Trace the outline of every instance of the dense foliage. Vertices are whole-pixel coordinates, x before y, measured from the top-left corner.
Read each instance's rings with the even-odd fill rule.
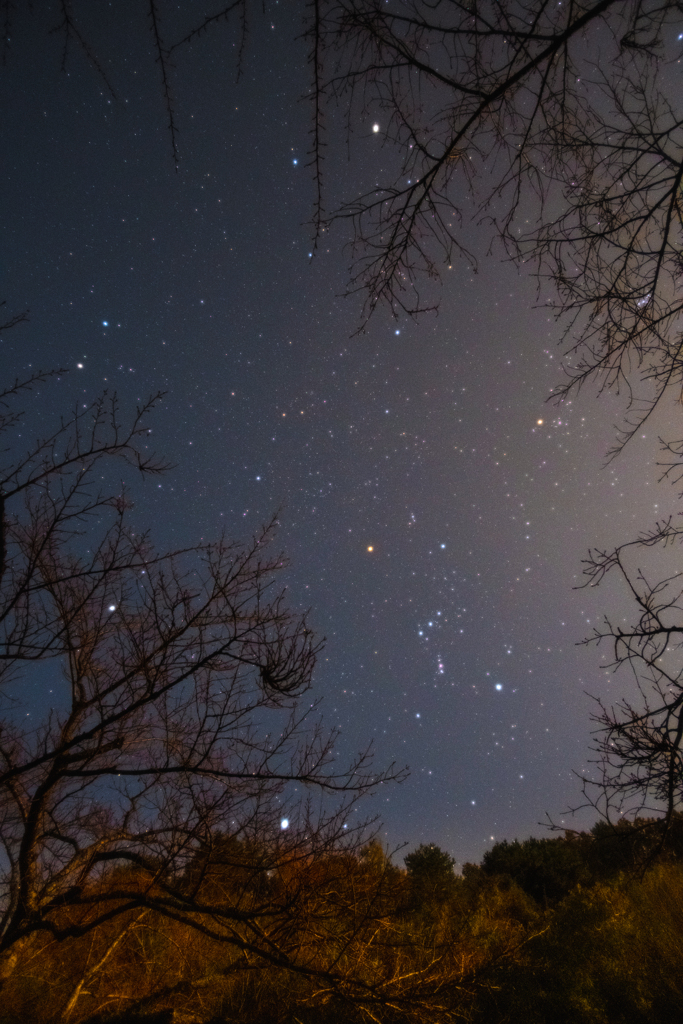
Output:
[[[253,954],[221,943],[152,909],[133,910],[71,940],[38,934],[21,949],[4,984],[0,1016],[1,1024],[72,1022],[258,1022],[435,1022],[451,1020],[583,1024],[677,1020],[683,1012],[683,984],[678,968],[683,957],[683,880],[678,817],[670,837],[656,821],[625,822],[615,829],[601,823],[589,833],[497,844],[476,864],[455,875],[450,856],[432,843],[407,855],[406,870],[398,869],[377,842],[357,853],[295,859],[278,873],[263,871],[266,852],[225,837],[188,866],[182,883],[222,911],[247,911],[271,894],[300,908],[295,940],[304,970],[299,978],[268,955],[265,946]],[[339,963],[353,968],[358,985],[352,992],[321,984],[320,976],[333,951]],[[128,887],[152,884],[144,871],[128,871]],[[118,869],[99,885],[119,886]],[[275,916],[263,926],[278,932]],[[67,917],[92,912],[70,908]],[[358,994],[366,984],[367,1000]]]

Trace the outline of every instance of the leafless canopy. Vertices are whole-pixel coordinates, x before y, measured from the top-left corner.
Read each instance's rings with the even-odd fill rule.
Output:
[[[683,386],[679,321],[681,315],[683,132],[678,70],[683,48],[683,5],[677,0],[365,0],[311,0],[301,5],[302,29],[309,43],[314,219],[318,233],[336,219],[351,223],[353,260],[349,288],[364,295],[364,322],[378,306],[414,315],[437,304],[432,282],[459,256],[476,268],[475,235],[466,225],[470,219],[503,242],[507,255],[537,273],[541,297],[564,321],[567,378],[555,388],[558,400],[591,378],[599,387],[624,390],[629,409],[615,452],[631,437],[667,390]],[[239,76],[251,9],[248,0],[230,0],[193,22],[191,10],[167,6],[157,0],[141,0],[130,15],[148,21],[174,160],[179,161],[179,127],[174,109],[174,64],[209,31],[234,23],[239,38],[237,70]],[[336,159],[340,133],[327,130],[333,108],[348,122],[352,146],[357,124],[368,126],[368,114],[380,123],[384,172],[337,210],[324,188],[325,157]],[[115,87],[81,23],[87,9],[63,0],[57,20],[48,26],[63,43],[63,64],[72,49],[81,53],[114,96]],[[24,13],[7,4],[8,27]]]
[[[290,888],[268,889],[246,906],[205,897],[204,879],[211,864],[210,851],[229,841],[234,872],[239,858],[262,878],[322,854],[353,848],[362,830],[353,809],[358,797],[397,773],[371,774],[367,752],[342,769],[334,752],[336,735],[323,731],[307,693],[319,647],[303,616],[291,613],[274,581],[284,562],[271,546],[273,523],[245,544],[217,542],[162,555],[128,524],[130,503],[124,491],[102,493],[96,487],[108,465],[118,460],[147,476],[165,468],[147,449],[147,418],[156,399],[139,408],[128,423],[120,417],[115,397],[104,394],[87,409],[79,408],[22,456],[5,452],[0,484],[3,504],[4,556],[0,589],[0,846],[0,957],[5,969],[34,936],[76,937],[118,918],[127,929],[144,910],[190,925],[196,932],[292,970],[297,953],[278,940],[302,911]],[[51,383],[41,374],[9,387],[0,397],[0,429],[8,442],[18,423],[17,400]],[[49,706],[42,712],[31,690],[39,685]]]
[[[394,168],[331,217],[352,222],[355,260],[351,289],[364,292],[366,317],[382,303],[393,312],[415,314],[433,306],[436,299],[424,279],[435,279],[459,256],[476,265],[463,224],[468,214],[503,241],[510,257],[535,269],[544,301],[550,288],[556,313],[565,316],[568,378],[555,390],[559,399],[590,378],[607,388],[625,388],[631,411],[617,450],[645,418],[667,388],[683,384],[679,337],[683,147],[678,65],[682,53],[683,9],[676,0],[604,0],[562,3],[535,0],[316,0],[311,28],[325,72],[320,85],[323,108],[341,104],[353,125],[377,118],[384,140],[383,163]],[[317,119],[315,137],[317,152],[323,135]]]

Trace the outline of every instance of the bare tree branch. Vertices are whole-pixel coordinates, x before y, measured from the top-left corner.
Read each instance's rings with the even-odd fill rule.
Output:
[[[337,757],[338,732],[324,730],[315,701],[306,700],[320,646],[303,616],[289,610],[275,580],[287,562],[271,545],[275,520],[243,545],[222,539],[181,551],[156,553],[148,536],[129,528],[126,494],[106,495],[92,488],[94,472],[114,458],[145,473],[159,473],[165,465],[145,449],[151,400],[124,423],[114,398],[104,395],[85,411],[78,409],[27,454],[8,462],[1,476],[5,504],[5,563],[0,585],[0,684],[11,699],[35,662],[55,666],[50,709],[38,723],[10,708],[0,719],[0,976],[9,977],[18,954],[46,935],[61,943],[91,936],[99,951],[70,992],[65,1012],[69,1017],[89,982],[100,974],[126,937],[134,936],[148,919],[173,922],[240,955],[323,983],[365,1001],[382,998],[374,984],[356,983],[337,953],[302,955],[302,918],[326,918],[323,894],[303,878],[320,858],[341,857],[347,877],[368,823],[356,814],[357,800],[375,788],[405,775],[393,767],[375,773],[369,748],[343,767]],[[215,898],[215,881],[226,856],[235,869],[253,880],[241,893]],[[9,387],[0,398],[0,428],[16,421],[11,403],[50,376],[39,374]],[[357,938],[378,918],[374,903],[358,916]]]
[[[611,455],[617,454],[644,422],[666,391],[683,387],[681,348],[677,325],[683,309],[678,295],[681,270],[683,113],[669,71],[680,56],[680,44],[672,45],[683,15],[679,2],[604,0],[577,5],[528,0],[521,4],[483,0],[462,4],[438,0],[330,0],[312,13],[309,31],[315,42],[314,88],[320,95],[317,105],[342,105],[357,122],[370,112],[382,122],[384,164],[394,164],[385,179],[339,208],[330,220],[351,223],[353,263],[350,290],[364,293],[364,323],[379,304],[410,316],[436,307],[438,299],[423,281],[436,280],[457,254],[476,270],[476,259],[464,229],[465,211],[504,243],[508,256],[535,272],[543,298],[550,282],[555,298],[546,300],[565,321],[566,377],[553,394],[559,402],[588,381],[624,393],[629,412]]]

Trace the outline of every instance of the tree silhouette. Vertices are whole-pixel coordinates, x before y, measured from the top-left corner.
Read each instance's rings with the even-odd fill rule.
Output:
[[[506,255],[536,273],[541,294],[565,321],[565,378],[553,392],[559,402],[587,382],[625,395],[627,412],[609,456],[618,454],[666,395],[680,399],[683,377],[681,333],[683,253],[683,118],[676,72],[683,54],[683,11],[674,0],[588,0],[584,3],[422,0],[329,0],[313,28],[325,73],[320,89],[324,107],[342,106],[350,125],[375,118],[384,143],[382,177],[327,218],[350,223],[355,264],[350,289],[363,293],[366,318],[382,303],[393,313],[419,314],[437,302],[425,279],[437,279],[458,255],[476,267],[465,220],[468,209],[479,231],[499,240]],[[606,573],[619,573],[638,610],[629,629],[610,620],[590,639],[613,646],[613,668],[630,668],[637,692],[614,707],[597,702],[597,776],[584,787],[589,801],[611,820],[625,813],[640,819],[658,811],[670,822],[683,797],[683,676],[677,661],[682,630],[680,572],[657,557],[657,551],[678,546],[681,530],[670,520],[613,549],[591,552],[586,568],[589,586],[599,583]],[[663,475],[680,481],[683,441],[663,438]]]
[[[644,559],[678,547],[683,537],[683,530],[668,518],[634,540],[608,550],[591,550],[584,569],[590,585],[599,585],[608,574],[616,574],[630,593],[636,607],[632,623],[615,622],[608,616],[584,642],[611,648],[610,668],[628,673],[635,693],[611,706],[599,698],[594,718],[597,728],[594,747],[599,777],[584,781],[584,791],[589,801],[606,819],[617,821],[623,815],[641,820],[643,829],[651,829],[659,823],[648,816],[663,811],[667,829],[657,828],[661,846],[665,841],[683,801],[683,668],[680,657],[683,650],[683,576],[679,570],[663,576],[654,565],[651,574],[643,567]],[[672,561],[668,551],[666,561]]]
[[[592,0],[583,4],[519,0],[315,0],[301,8],[302,30],[309,42],[312,171],[315,179],[314,222],[318,234],[336,220],[351,222],[353,261],[349,290],[363,293],[365,319],[380,305],[413,315],[435,306],[438,300],[426,281],[438,279],[458,256],[477,268],[469,219],[502,242],[509,257],[537,274],[543,297],[564,321],[568,377],[554,389],[558,401],[591,379],[601,388],[624,389],[629,411],[612,453],[617,453],[650,414],[666,390],[683,386],[679,336],[682,210],[681,112],[676,68],[682,52],[683,16],[676,0]],[[195,22],[192,8],[146,0],[126,11],[131,33],[149,30],[175,163],[180,159],[174,99],[174,63],[209,31],[234,27],[239,41],[237,67],[241,65],[252,8],[247,0],[233,0]],[[335,108],[349,126],[376,116],[383,144],[383,181],[372,181],[338,209],[325,213],[324,159],[339,142],[339,132],[325,129]],[[97,54],[88,39],[88,7],[62,3],[56,24],[44,18],[31,23],[61,39],[63,67],[73,50],[81,54],[115,97],[115,66]],[[7,6],[7,37],[24,10]]]
[[[424,281],[437,279],[460,256],[476,269],[469,218],[502,241],[508,256],[554,285],[554,310],[565,319],[568,376],[554,391],[559,400],[591,379],[605,389],[625,388],[630,412],[613,451],[619,451],[669,387],[680,387],[683,377],[677,322],[683,308],[680,298],[682,206],[681,112],[676,73],[683,19],[679,3],[613,0],[560,4],[539,0],[473,0],[464,4],[445,0],[319,0],[311,30],[325,75],[319,75],[322,110],[340,106],[350,125],[376,118],[383,141],[382,176],[327,218],[351,222],[355,263],[349,290],[363,293],[366,318],[380,305],[413,315],[434,307],[438,299]],[[315,130],[316,159],[322,158],[323,132]]]
[[[456,881],[454,870],[455,861],[451,856],[434,844],[421,844],[417,849],[406,856],[404,860],[415,901],[419,904],[437,899],[442,900],[452,894]]]
[[[140,914],[180,922],[206,938],[285,971],[320,973],[332,986],[344,981],[332,958],[301,959],[301,916],[312,889],[264,884],[264,880],[362,842],[364,829],[350,813],[359,797],[400,773],[370,771],[368,751],[343,768],[334,755],[335,733],[324,731],[307,693],[320,646],[303,617],[290,611],[275,581],[286,562],[271,546],[274,521],[244,545],[225,540],[161,554],[128,523],[130,502],[125,490],[99,491],[107,466],[118,460],[147,476],[166,468],[147,448],[147,420],[156,398],[139,408],[128,423],[120,416],[115,396],[104,395],[60,421],[54,432],[5,465],[0,474],[4,552],[0,594],[0,681],[4,702],[0,730],[0,958],[6,977],[19,955],[42,936],[65,941],[120,923],[110,941],[118,945],[121,932],[139,929]],[[204,868],[215,864],[214,849],[241,859],[248,894],[233,863],[233,886],[219,899],[208,896]],[[19,397],[50,382],[42,373],[10,387],[0,397],[0,430],[9,440],[22,415],[13,409]],[[31,689],[35,665],[50,673],[49,706],[43,715],[27,714],[21,696]]]

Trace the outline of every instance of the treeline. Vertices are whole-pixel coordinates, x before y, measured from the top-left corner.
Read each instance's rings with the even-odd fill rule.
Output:
[[[312,859],[297,849],[288,862],[279,850],[279,869],[271,871],[268,848],[223,836],[193,854],[171,891],[182,890],[202,914],[181,916],[164,902],[165,879],[146,868],[111,869],[88,891],[72,894],[61,912],[59,940],[45,932],[32,935],[5,964],[0,1007],[1,1024],[69,1022],[73,1024],[203,1022],[314,1024],[464,1021],[589,1024],[683,1019],[683,817],[677,816],[667,825],[653,821],[622,822],[616,829],[601,823],[587,833],[496,844],[478,865],[467,864],[458,876],[451,857],[435,845],[423,845],[404,858],[405,868],[396,867],[377,842],[356,853],[341,851]],[[101,922],[91,931],[87,920],[97,915]],[[139,905],[130,895],[139,888]]]

